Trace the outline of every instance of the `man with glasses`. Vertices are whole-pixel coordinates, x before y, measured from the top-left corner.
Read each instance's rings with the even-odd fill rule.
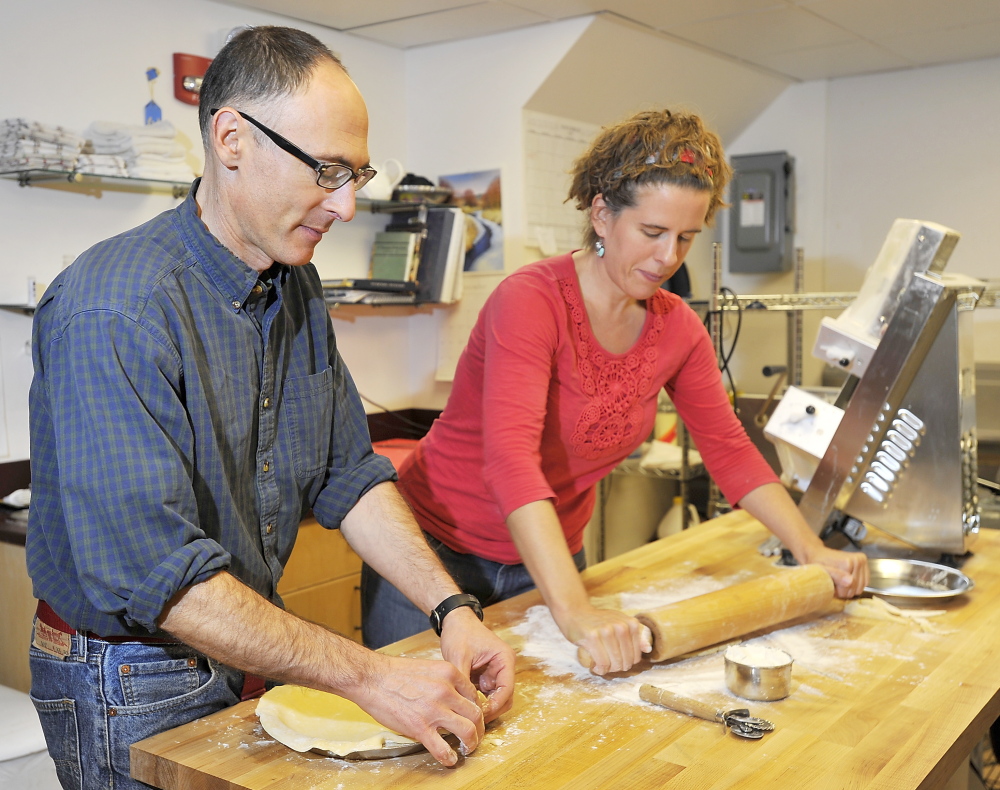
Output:
[[[181,206],[88,250],[54,282],[35,312],[31,409],[32,504],[27,537],[28,564],[39,603],[31,647],[32,694],[64,787],[130,788],[128,745],[251,696],[254,676],[308,686],[348,697],[389,727],[423,742],[441,763],[452,766],[459,758],[437,731],[454,732],[469,751],[478,745],[487,722],[511,707],[514,653],[482,624],[479,603],[459,590],[432,553],[395,488],[392,464],[372,452],[363,409],[339,352],[311,254],[331,225],[355,216],[355,190],[373,176],[367,148],[367,111],[362,97],[336,57],[313,36],[286,28],[244,29],[223,48],[204,77],[199,115],[206,157],[205,172]],[[276,589],[301,519],[310,510],[324,527],[340,528],[356,552],[431,615],[446,661],[413,660],[382,655],[281,610]],[[490,696],[484,715],[477,702],[477,688]]]

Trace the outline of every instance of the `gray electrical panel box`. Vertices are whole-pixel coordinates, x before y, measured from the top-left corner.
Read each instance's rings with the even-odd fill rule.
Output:
[[[760,154],[733,156],[730,160],[734,170],[729,233],[729,271],[735,273],[768,273],[789,271],[793,266],[794,208],[794,159],[784,151]]]

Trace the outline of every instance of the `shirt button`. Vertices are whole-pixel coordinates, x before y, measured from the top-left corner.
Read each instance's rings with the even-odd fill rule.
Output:
[[[260,295],[263,291],[263,289],[261,285],[258,284],[253,287],[252,292],[256,295]]]
[[[131,669],[130,665],[122,665],[121,668],[121,673],[124,674],[128,674],[130,673]]]
[[[269,470],[269,464],[268,462],[264,462],[263,466],[263,470],[264,472],[268,472]]]
[[[263,406],[265,409],[270,407],[270,399],[266,396],[263,400]]]
[[[234,309],[239,310],[241,306],[241,303],[237,300],[233,300],[232,303],[232,307],[233,305]]]
[[[268,523],[266,527],[266,533],[268,534],[272,534],[274,530],[274,527],[272,523]]]

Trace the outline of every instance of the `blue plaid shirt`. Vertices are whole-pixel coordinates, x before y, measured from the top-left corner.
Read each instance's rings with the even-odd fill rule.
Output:
[[[35,594],[75,628],[106,636],[153,633],[164,604],[179,590],[226,569],[263,596],[280,604],[276,587],[295,540],[299,522],[311,508],[319,523],[335,529],[364,493],[379,482],[396,478],[391,462],[372,451],[365,415],[349,372],[340,358],[317,271],[312,265],[293,267],[276,264],[261,278],[212,237],[197,215],[196,182],[186,202],[137,228],[95,245],[55,279],[36,309],[33,331],[34,377],[30,392],[32,497],[27,534],[27,560]]]

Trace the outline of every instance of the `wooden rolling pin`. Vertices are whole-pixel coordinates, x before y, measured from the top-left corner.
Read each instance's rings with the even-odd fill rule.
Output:
[[[784,570],[740,584],[677,602],[653,611],[637,614],[635,619],[651,630],[653,647],[648,656],[650,661],[660,662],[790,620],[828,608],[834,598],[835,588],[830,575],[821,566],[807,565]],[[593,666],[592,656],[583,648],[578,648],[578,659],[585,668]]]

